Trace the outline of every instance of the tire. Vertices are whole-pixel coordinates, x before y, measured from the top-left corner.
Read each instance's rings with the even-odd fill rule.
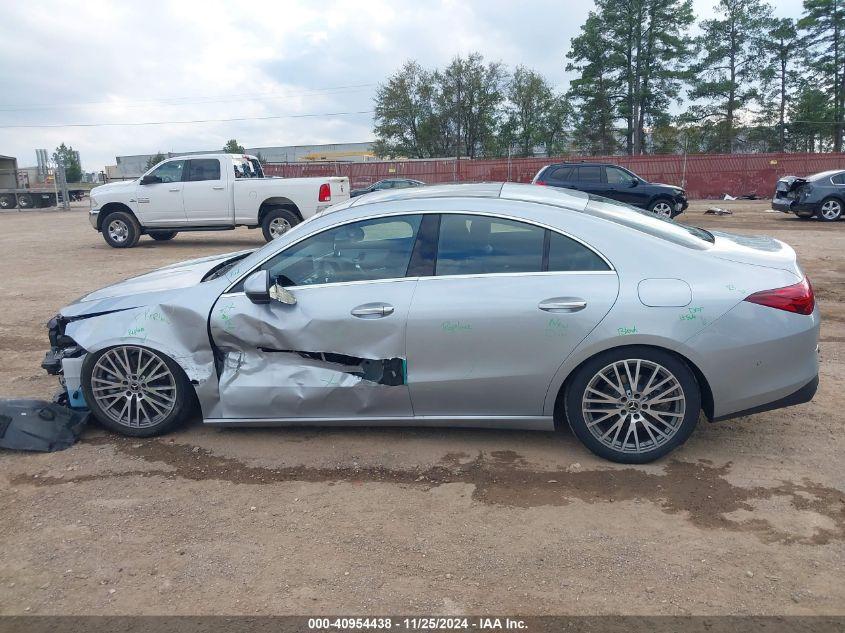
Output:
[[[177,231],[151,231],[149,234],[152,239],[158,241],[168,241],[173,239],[178,233]]]
[[[566,389],[564,405],[567,420],[573,432],[589,450],[601,457],[619,463],[638,464],[651,462],[667,454],[685,442],[697,424],[701,407],[700,389],[694,374],[685,362],[666,351],[644,346],[631,346],[606,351],[589,360],[576,370]],[[631,388],[632,378],[635,385],[645,392]],[[672,398],[667,402],[653,402]],[[620,372],[618,381],[615,372]]]
[[[104,239],[108,245],[114,248],[130,248],[135,246],[139,241],[141,234],[141,229],[135,217],[130,213],[123,211],[117,211],[110,214],[103,219],[101,230]]]
[[[89,354],[83,363],[81,381],[85,400],[94,417],[102,426],[121,434],[134,437],[149,437],[166,433],[189,416],[194,400],[193,389],[179,366],[169,358],[150,348],[133,345],[120,345]],[[130,373],[127,368],[142,367],[141,374]]]
[[[811,214],[804,213],[800,213],[802,214],[795,213],[796,217],[802,220],[809,220],[813,219],[814,215],[815,214],[809,213]]]
[[[15,208],[17,204],[14,194],[0,194],[0,209],[4,209],[3,210]]]
[[[664,198],[658,198],[649,205],[648,210],[655,215],[669,219],[673,218],[674,212],[674,206],[670,199]]]
[[[294,213],[287,209],[276,207],[267,212],[262,221],[262,232],[266,241],[269,242],[282,235],[302,221]]]
[[[817,209],[816,214],[819,220],[831,222],[841,219],[843,212],[843,203],[839,198],[829,197],[824,199]]]
[[[20,194],[17,198],[18,209],[28,209],[33,208],[35,204],[34,200],[30,194]]]

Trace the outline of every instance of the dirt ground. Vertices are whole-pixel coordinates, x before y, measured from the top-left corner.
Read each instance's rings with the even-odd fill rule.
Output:
[[[735,214],[718,218],[702,214],[714,202],[695,202],[681,220],[704,227],[772,235],[793,245],[814,284],[823,315],[821,387],[810,404],[716,424],[702,422],[686,445],[663,461],[643,467],[620,467],[593,457],[568,433],[398,429],[312,429],[216,430],[195,423],[161,439],[126,440],[92,426],[74,448],[51,454],[0,453],[0,614],[525,614],[845,614],[845,397],[841,386],[845,373],[845,222],[829,225],[766,212],[768,202],[719,202]],[[144,238],[135,250],[111,250],[90,227],[83,207],[74,210],[0,213],[2,319],[0,323],[0,395],[50,398],[57,384],[38,367],[48,346],[45,322],[70,300],[112,281],[188,258],[258,246],[262,239],[257,231],[182,234],[167,244]]]

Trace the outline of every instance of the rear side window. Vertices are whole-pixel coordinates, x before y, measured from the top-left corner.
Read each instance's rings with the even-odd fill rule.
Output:
[[[440,276],[453,275],[522,272],[540,272],[543,265],[544,229],[525,223],[490,217],[470,215],[444,214],[441,221],[435,274]]]
[[[571,180],[573,168],[568,166],[560,166],[562,167],[551,168],[548,173],[546,177],[550,179],[562,181],[566,181]]]
[[[601,182],[602,178],[601,172],[602,168],[599,166],[582,166],[578,168],[578,181]]]
[[[197,181],[220,180],[221,173],[219,160],[215,159],[193,159],[188,161],[188,181]]]
[[[576,241],[558,233],[550,232],[548,264],[548,270],[561,272],[572,271],[599,271],[610,270],[607,264],[594,252]]]
[[[833,184],[840,185],[845,185],[845,172],[842,172],[831,177],[831,181]]]

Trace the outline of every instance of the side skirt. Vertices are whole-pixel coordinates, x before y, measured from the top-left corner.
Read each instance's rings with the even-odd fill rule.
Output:
[[[294,426],[361,427],[373,426],[394,427],[477,428],[552,431],[555,427],[552,416],[488,416],[484,417],[464,416],[445,417],[437,416],[412,416],[410,417],[379,417],[369,418],[365,417],[345,418],[266,418],[228,419],[214,418],[204,419],[205,424],[216,426],[234,427],[238,426],[251,427]]]

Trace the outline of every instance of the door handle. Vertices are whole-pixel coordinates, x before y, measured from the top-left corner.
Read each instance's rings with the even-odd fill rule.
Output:
[[[178,192],[182,190],[178,188],[177,188],[172,188],[168,190],[171,192]]]
[[[540,302],[537,308],[549,312],[576,312],[582,310],[587,307],[587,302],[582,299],[574,297],[559,297],[548,299]]]
[[[351,310],[352,315],[359,318],[380,318],[391,315],[394,311],[394,306],[384,303],[379,302],[375,303],[362,304]]]
[[[225,188],[222,186],[213,186],[213,190],[222,190]]]

